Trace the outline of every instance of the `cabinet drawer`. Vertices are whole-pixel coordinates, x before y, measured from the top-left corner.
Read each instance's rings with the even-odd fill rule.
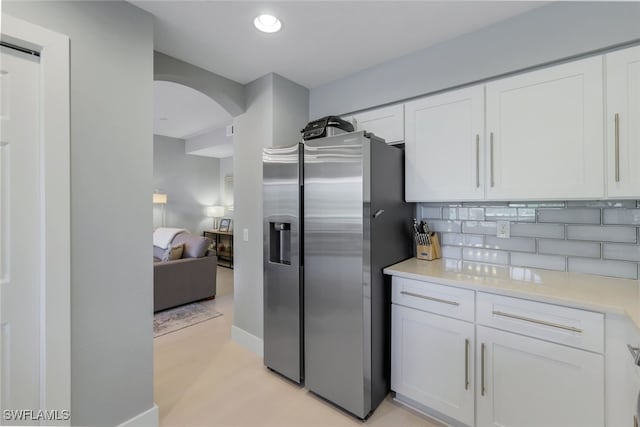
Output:
[[[467,290],[433,283],[397,277],[393,277],[392,292],[392,302],[401,305],[472,322],[474,321],[474,291]]]
[[[604,353],[604,315],[600,313],[570,308],[527,300],[478,292],[477,299],[477,324],[514,332],[595,352]]]

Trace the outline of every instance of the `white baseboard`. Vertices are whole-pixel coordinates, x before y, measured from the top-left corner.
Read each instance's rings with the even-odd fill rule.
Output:
[[[233,324],[231,332],[232,340],[242,346],[253,352],[259,356],[263,358],[263,340],[234,325]]]
[[[118,427],[159,427],[159,410],[157,404],[154,403],[153,407],[143,412],[120,424]]]

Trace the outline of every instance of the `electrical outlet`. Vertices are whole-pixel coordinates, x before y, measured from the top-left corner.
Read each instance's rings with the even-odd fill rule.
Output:
[[[497,221],[497,232],[496,236],[499,238],[510,238],[510,221]]]
[[[246,227],[244,230],[243,228],[243,240],[244,242],[248,242],[249,240],[249,231]]]

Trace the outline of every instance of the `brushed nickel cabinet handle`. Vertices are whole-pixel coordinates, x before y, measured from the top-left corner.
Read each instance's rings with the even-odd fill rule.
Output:
[[[475,139],[476,145],[476,174],[476,188],[480,188],[480,169],[479,171],[480,164],[479,160],[480,150],[479,138],[480,138],[479,134],[476,134],[476,141]]]
[[[507,313],[499,311],[492,311],[493,315],[515,319],[520,320],[551,327],[570,331],[578,333],[582,333],[584,331],[581,329],[556,323],[527,317],[520,316],[515,314]]]
[[[491,187],[494,187],[495,183],[494,178],[494,135],[492,131],[490,134],[490,181]]]
[[[484,396],[486,391],[485,386],[485,345],[483,342],[481,345],[481,396]]]
[[[615,143],[615,181],[620,183],[620,129],[619,125],[620,121],[618,112],[614,115]]]
[[[469,339],[465,339],[465,390],[468,390],[470,384],[469,377],[469,355],[470,343]]]
[[[418,294],[410,292],[403,291],[399,292],[403,295],[405,295],[415,297],[432,301],[446,304],[451,305],[458,306],[461,304],[460,303],[453,301],[445,300],[441,299]]]

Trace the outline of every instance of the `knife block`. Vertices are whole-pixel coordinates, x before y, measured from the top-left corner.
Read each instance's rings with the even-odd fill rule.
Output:
[[[438,237],[436,233],[430,232],[431,245],[416,245],[416,257],[419,259],[431,261],[431,260],[440,259],[442,255]]]

